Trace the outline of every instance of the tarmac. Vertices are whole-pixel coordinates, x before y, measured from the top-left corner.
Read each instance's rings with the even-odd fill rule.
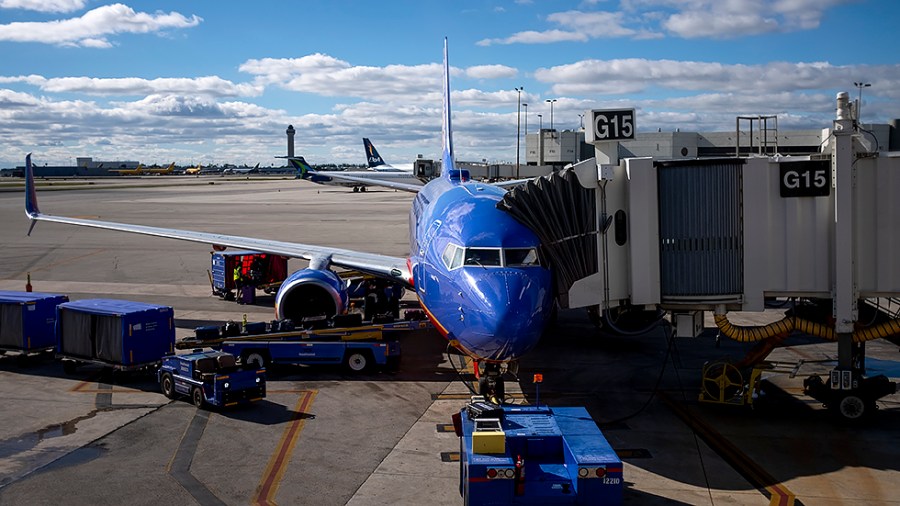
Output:
[[[154,378],[112,376],[90,366],[68,376],[52,357],[0,356],[0,504],[186,504],[459,505],[458,439],[446,425],[468,399],[471,377],[447,358],[446,341],[433,331],[416,331],[400,336],[404,355],[399,372],[355,376],[333,367],[270,367],[266,400],[234,410],[198,410],[185,399],[170,401],[161,394]],[[803,377],[827,373],[837,355],[836,344],[793,338],[769,357],[779,368],[766,375],[766,395],[751,407],[700,403],[701,371],[707,361],[742,358],[749,347],[717,336],[708,317],[707,330],[698,338],[670,337],[664,326],[638,337],[609,334],[593,327],[583,310],[562,311],[536,349],[522,361],[517,380],[506,382],[511,402],[585,406],[624,462],[625,505],[900,504],[900,394],[881,399],[877,415],[859,427],[838,423],[822,405],[801,393]],[[409,193],[372,189],[364,193],[285,178],[159,176],[68,187],[37,190],[41,208],[45,213],[309,243],[401,256],[408,252]],[[261,296],[254,306],[240,306],[212,295],[209,285],[210,245],[39,222],[29,238],[22,191],[7,187],[0,195],[0,290],[24,290],[27,272],[36,291],[68,294],[70,299],[119,298],[174,306],[178,339],[192,334],[195,327],[233,320],[265,321],[273,318],[272,296]],[[867,356],[887,371],[897,364],[899,350],[888,342],[868,343]],[[737,323],[772,321],[779,313],[732,315]],[[544,376],[539,392],[531,380],[536,372]],[[291,259],[289,269],[301,269],[306,262]]]

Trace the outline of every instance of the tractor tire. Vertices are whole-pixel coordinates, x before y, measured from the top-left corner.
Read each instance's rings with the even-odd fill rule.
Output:
[[[163,373],[160,382],[160,386],[161,390],[165,397],[172,399],[175,397],[174,382],[172,375],[169,373]]]

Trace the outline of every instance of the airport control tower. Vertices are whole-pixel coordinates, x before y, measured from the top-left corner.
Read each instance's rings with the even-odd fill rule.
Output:
[[[287,137],[287,157],[294,157],[294,140],[295,130],[293,126],[289,125],[286,131]]]

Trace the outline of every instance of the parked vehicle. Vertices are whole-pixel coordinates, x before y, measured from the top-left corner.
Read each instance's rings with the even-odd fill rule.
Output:
[[[266,392],[265,369],[251,366],[238,367],[234,355],[218,351],[197,351],[183,355],[166,355],[163,359],[157,375],[161,390],[166,397],[174,398],[180,395],[189,396],[192,402],[200,409],[206,406],[227,407],[242,403],[258,401],[265,397]]]

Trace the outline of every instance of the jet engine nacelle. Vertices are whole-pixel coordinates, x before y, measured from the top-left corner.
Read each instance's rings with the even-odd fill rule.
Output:
[[[292,273],[282,284],[276,296],[275,305],[275,312],[278,319],[289,319],[299,324],[304,317],[325,315],[330,318],[337,314],[343,313],[348,303],[348,296],[345,282],[333,271],[306,268]]]

